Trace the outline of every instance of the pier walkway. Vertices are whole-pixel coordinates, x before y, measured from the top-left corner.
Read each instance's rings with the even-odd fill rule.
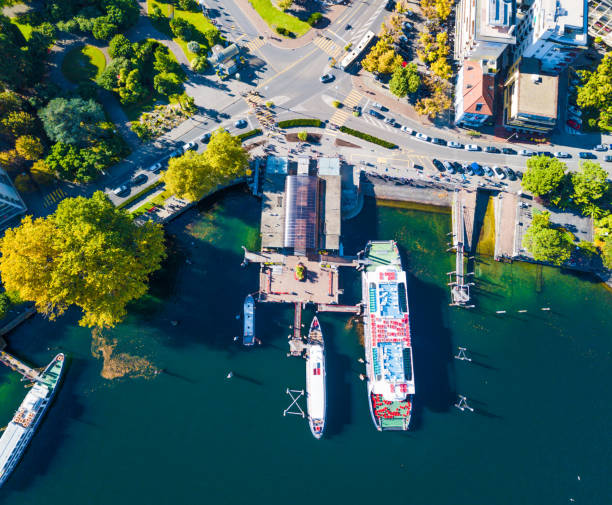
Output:
[[[8,353],[4,351],[0,351],[0,363],[4,364],[13,370],[18,372],[23,375],[25,379],[29,380],[34,381],[38,380],[40,375],[38,371],[30,367]]]
[[[355,305],[356,306],[348,305],[324,304],[318,304],[317,309],[318,312],[326,312],[347,313],[360,314],[362,310],[361,304]]]
[[[471,239],[473,232],[474,217],[476,202],[476,192],[467,192],[462,190],[455,192],[453,204],[453,248],[455,249],[456,259],[455,271],[449,273],[451,280],[449,283],[451,290],[452,305],[466,307],[470,300],[470,283],[465,282],[466,275],[465,270],[465,252],[468,251],[471,245]],[[469,219],[470,227],[469,232],[466,234],[466,212]]]

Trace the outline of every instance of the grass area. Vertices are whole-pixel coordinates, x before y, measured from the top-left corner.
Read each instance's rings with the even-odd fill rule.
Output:
[[[294,34],[298,37],[303,35],[310,29],[310,25],[294,16],[283,12],[278,9],[272,4],[271,0],[249,0],[249,2],[267,24],[274,30],[277,28],[285,29]]]
[[[176,18],[184,19],[193,25],[196,29],[199,35],[193,39],[196,41],[208,45],[205,38],[204,33],[215,28],[208,18],[200,11],[194,12],[181,10],[176,8],[170,3],[157,0],[147,0],[147,13],[156,29],[173,38],[173,41],[179,44],[188,60],[191,61],[196,55],[188,50],[186,42],[178,38],[174,38],[169,25],[169,18],[172,14]],[[158,6],[168,19],[158,22],[151,17],[155,6]]]
[[[398,147],[396,144],[387,141],[358,130],[354,130],[344,126],[343,125],[340,129],[341,132],[354,136],[389,149],[394,149]]]
[[[163,182],[159,180],[129,198],[120,204],[117,208],[122,209],[128,207],[137,200],[142,197],[148,193],[152,192],[158,188]]]
[[[95,81],[98,76],[102,73],[106,65],[106,60],[103,52],[99,49],[90,45],[86,45],[80,48],[74,48],[66,55],[62,63],[62,71],[66,78],[76,84],[89,80]]]
[[[260,129],[255,129],[238,135],[237,136],[241,141],[242,142],[252,137],[262,134],[262,130]]]
[[[322,121],[318,119],[311,119],[306,118],[302,119],[295,119],[282,121],[278,122],[278,128],[286,128],[302,126],[322,127]]]
[[[165,191],[159,194],[152,199],[144,203],[131,212],[132,216],[136,217],[136,216],[144,214],[156,206],[160,206],[164,205],[165,201],[172,196],[167,189]]]
[[[12,24],[16,25],[26,40],[29,40],[30,37],[33,29],[33,26],[27,23],[20,23],[18,18],[11,18],[10,20]]]

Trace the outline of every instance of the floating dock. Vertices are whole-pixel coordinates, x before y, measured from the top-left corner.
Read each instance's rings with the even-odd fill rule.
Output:
[[[0,351],[0,362],[7,366],[13,370],[19,373],[26,379],[32,381],[37,381],[40,375],[39,371],[35,369],[30,367],[10,354],[4,351]]]

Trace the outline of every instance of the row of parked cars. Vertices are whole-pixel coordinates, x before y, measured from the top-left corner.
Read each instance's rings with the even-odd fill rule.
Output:
[[[451,174],[461,174],[473,176],[481,176],[496,177],[501,180],[508,179],[513,181],[518,178],[522,178],[523,173],[506,166],[505,167],[495,166],[491,167],[485,165],[481,165],[475,162],[469,163],[461,163],[454,161],[441,161],[437,159],[433,159],[432,161],[435,167],[441,172],[447,172]]]

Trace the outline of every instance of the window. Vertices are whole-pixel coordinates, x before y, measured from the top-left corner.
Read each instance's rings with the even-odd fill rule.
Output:
[[[482,109],[483,105],[482,103],[477,103],[476,106],[475,110],[478,112]]]

